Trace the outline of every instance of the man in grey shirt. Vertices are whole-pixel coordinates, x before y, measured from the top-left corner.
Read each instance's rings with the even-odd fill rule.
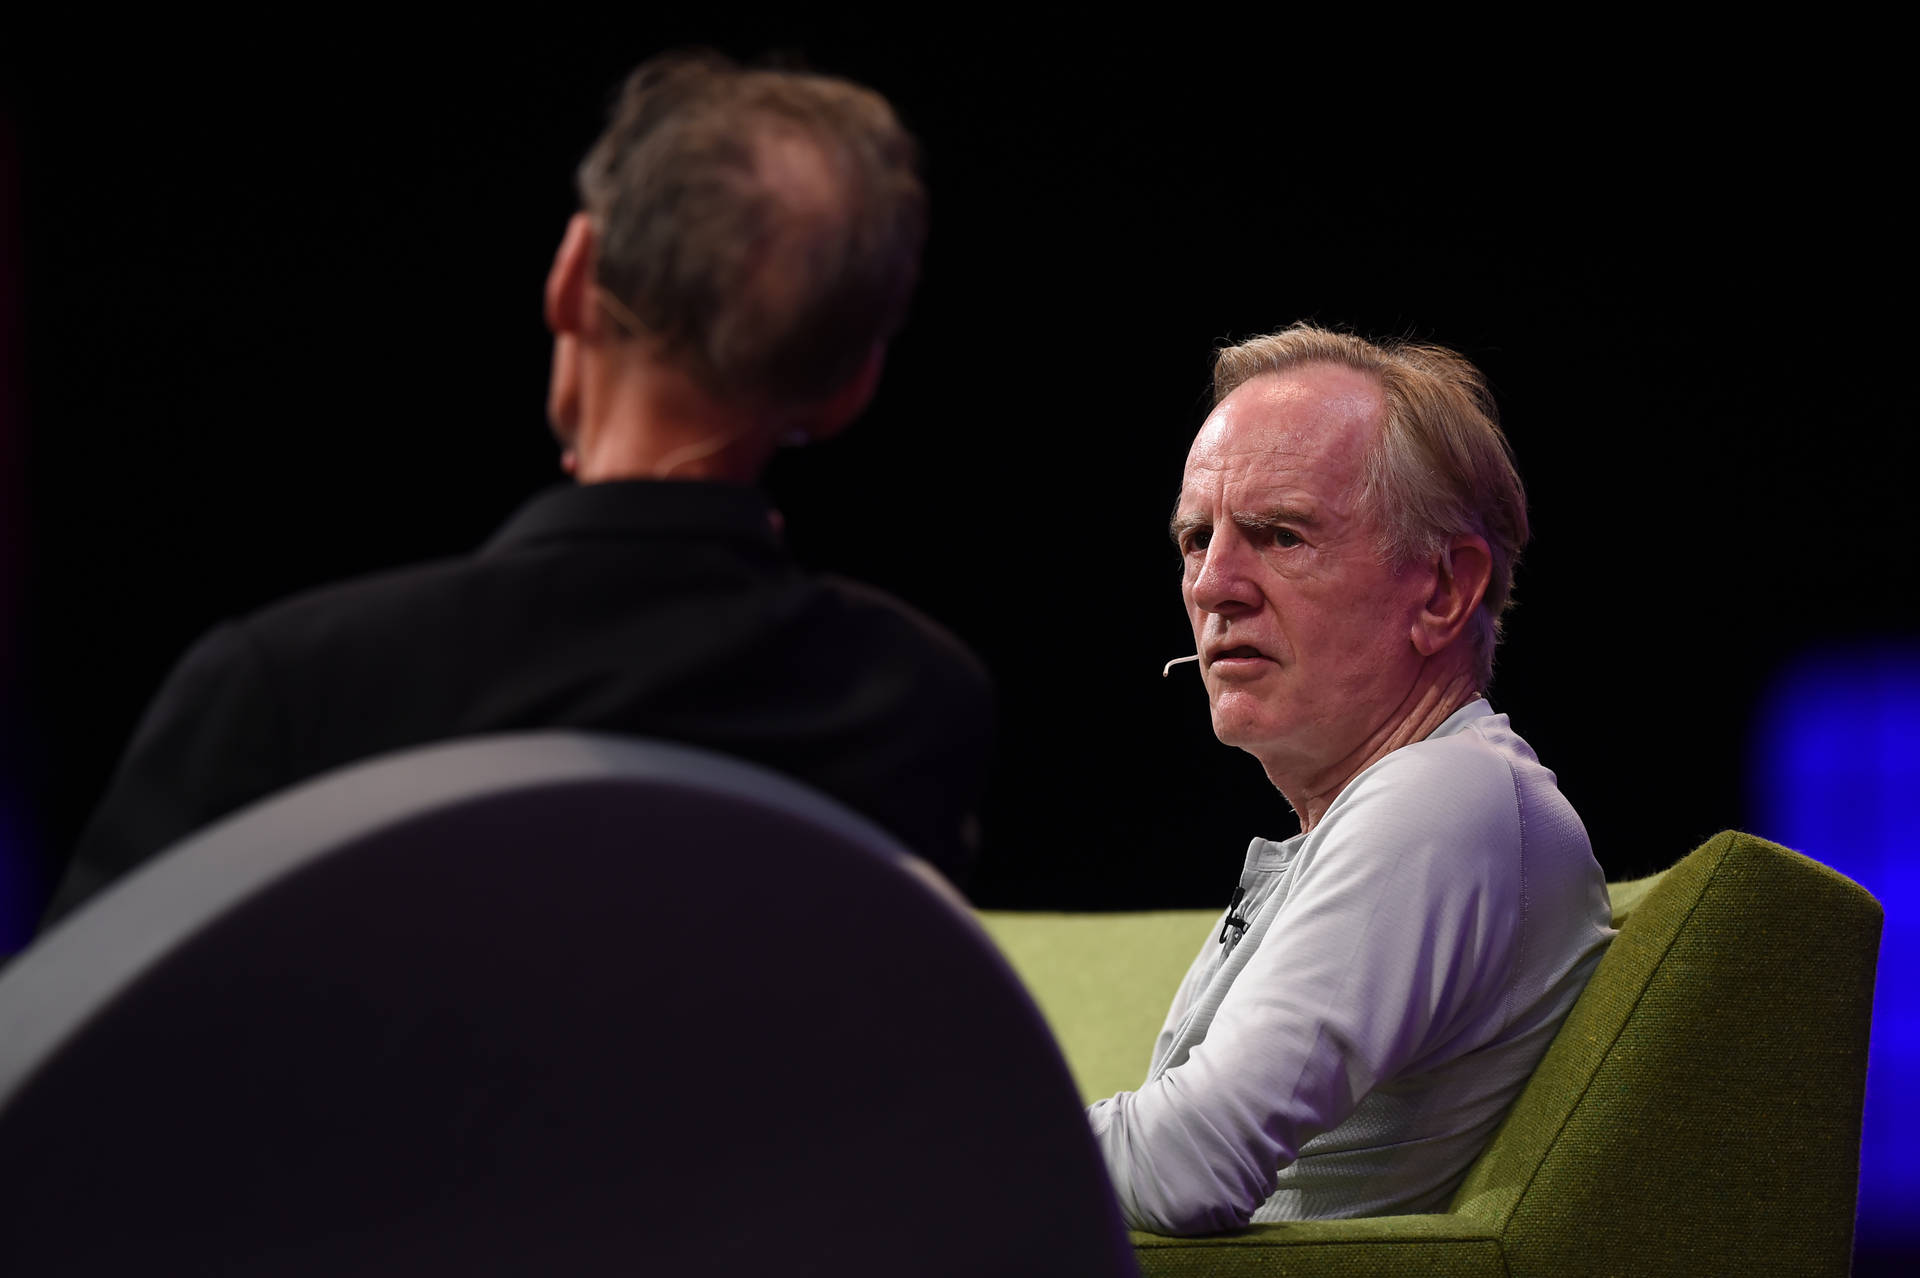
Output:
[[[1580,822],[1547,769],[1484,697],[1516,558],[1527,537],[1524,493],[1480,374],[1453,351],[1411,344],[1382,345],[1304,325],[1222,351],[1215,366],[1215,407],[1191,448],[1172,531],[1184,561],[1182,588],[1218,738],[1254,754],[1299,818],[1301,833],[1281,842],[1253,839],[1233,907],[1204,943],[1173,1003],[1142,1088],[1094,1104],[1088,1113],[1130,1225],[1172,1234],[1208,1233],[1259,1221],[1440,1210],[1510,1107],[1611,938],[1605,883]]]

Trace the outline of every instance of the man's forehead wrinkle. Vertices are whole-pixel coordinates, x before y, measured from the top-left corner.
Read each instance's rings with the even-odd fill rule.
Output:
[[[1182,493],[1182,501],[1235,512],[1262,517],[1279,511],[1344,520],[1356,511],[1365,471],[1358,456],[1335,450],[1285,448],[1267,451],[1253,450],[1223,463],[1190,469]]]
[[[1327,460],[1311,450],[1285,446],[1263,447],[1255,445],[1224,451],[1197,452],[1189,461],[1183,484],[1183,495],[1201,491],[1216,494],[1262,495],[1276,491],[1298,491],[1300,479],[1327,464]]]
[[[1261,430],[1258,438],[1237,441],[1237,446],[1199,452],[1190,460],[1184,492],[1191,492],[1198,486],[1231,500],[1232,505],[1251,507],[1273,504],[1291,504],[1306,497],[1332,500],[1354,486],[1361,468],[1358,457],[1334,441],[1302,439],[1299,432],[1277,428]]]
[[[1211,521],[1214,512],[1224,512],[1226,517],[1242,523],[1248,520],[1311,514],[1323,503],[1313,492],[1288,475],[1239,474],[1227,476],[1219,482],[1184,485],[1175,506],[1175,518],[1188,517]]]

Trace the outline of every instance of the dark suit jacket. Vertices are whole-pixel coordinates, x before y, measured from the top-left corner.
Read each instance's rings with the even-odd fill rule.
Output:
[[[971,813],[983,786],[991,733],[991,693],[982,667],[951,635],[878,591],[802,573],[782,549],[763,498],[751,489],[704,483],[634,481],[558,488],[532,499],[476,556],[415,566],[305,594],[214,630],[190,649],[155,698],[81,841],[47,916],[56,918],[132,867],[218,817],[303,779],[387,751],[475,733],[562,727],[656,736],[713,748],[780,769],[860,809],[953,877],[963,875],[971,856]]]

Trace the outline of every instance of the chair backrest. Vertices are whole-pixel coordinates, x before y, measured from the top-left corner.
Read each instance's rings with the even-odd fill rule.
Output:
[[[1031,1001],[951,890],[867,821],[783,776],[689,747],[552,733],[457,742],[358,765],[261,803],[184,843],[81,910],[0,974],[0,1272],[977,1274],[1020,1271],[1131,1274],[1131,1252],[1066,1069]]]
[[[1615,1272],[1846,1273],[1851,1247],[1869,1025],[1881,910],[1865,889],[1805,857],[1748,835],[1727,832],[1716,837],[1637,892],[1619,933],[1511,1114],[1456,1196],[1453,1210],[1500,1228],[1511,1275]]]

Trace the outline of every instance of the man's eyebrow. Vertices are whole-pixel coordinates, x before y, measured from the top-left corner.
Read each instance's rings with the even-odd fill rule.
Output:
[[[1255,532],[1264,528],[1278,528],[1283,524],[1295,524],[1301,528],[1311,528],[1320,522],[1301,507],[1268,507],[1262,510],[1236,510],[1229,516],[1237,528]],[[1213,518],[1207,514],[1181,514],[1179,507],[1175,507],[1172,518],[1167,519],[1167,532],[1176,541],[1195,528],[1213,528]]]
[[[1247,531],[1255,531],[1285,525],[1312,528],[1319,522],[1308,512],[1297,507],[1275,506],[1255,511],[1234,511],[1230,517],[1236,526]],[[1182,515],[1177,508],[1169,521],[1169,533],[1177,546],[1185,534],[1196,529],[1212,526],[1209,516],[1193,514]]]
[[[1309,512],[1296,507],[1277,506],[1255,511],[1234,511],[1231,517],[1236,526],[1251,531],[1286,525],[1312,527],[1318,522]]]
[[[1168,533],[1176,545],[1180,544],[1185,534],[1196,529],[1210,526],[1212,520],[1205,515],[1191,514],[1182,515],[1177,505],[1169,520]]]

